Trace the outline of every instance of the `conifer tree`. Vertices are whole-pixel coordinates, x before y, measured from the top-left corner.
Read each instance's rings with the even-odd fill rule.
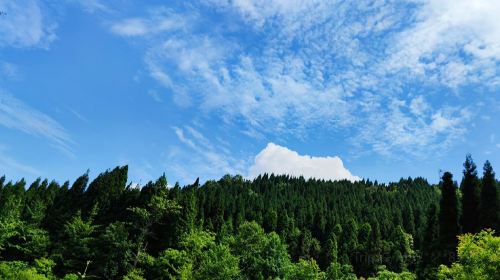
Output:
[[[453,175],[449,172],[445,172],[442,177],[441,188],[442,196],[440,202],[439,227],[441,250],[441,259],[442,263],[449,264],[454,260],[454,253],[457,243],[457,235],[459,234],[458,217],[457,205],[456,186],[452,179]]]
[[[491,165],[489,161],[486,161],[483,169],[484,171],[482,181],[482,187],[480,207],[480,226],[483,228],[490,228],[495,229],[498,233],[500,229],[499,218],[499,201],[496,184],[495,174]]]
[[[479,180],[477,176],[476,166],[472,159],[471,155],[469,153],[466,157],[466,160],[464,164],[463,177],[461,184],[462,200],[462,212],[461,221],[462,229],[464,233],[476,233],[479,227],[478,223],[479,209]]]
[[[429,279],[432,272],[432,268],[436,268],[439,261],[437,258],[436,253],[438,251],[439,239],[438,209],[437,205],[433,204],[429,209],[427,215],[427,222],[424,234],[423,241],[421,249],[421,260],[418,272],[420,279]]]

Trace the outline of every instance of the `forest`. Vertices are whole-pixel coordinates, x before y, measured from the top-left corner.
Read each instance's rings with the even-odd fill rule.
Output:
[[[491,164],[487,161],[480,172],[469,154],[463,164],[463,173],[459,179],[448,172],[442,172],[439,184],[429,184],[425,178],[402,178],[398,182],[383,184],[365,179],[357,182],[320,180],[269,174],[263,174],[252,180],[230,175],[200,184],[198,180],[187,186],[170,186],[165,175],[142,186],[128,183],[128,166],[121,166],[105,171],[90,182],[88,171],[73,182],[60,183],[40,178],[28,184],[24,179],[13,182],[1,176],[0,183],[0,279],[269,279],[498,279],[500,272],[499,185]]]

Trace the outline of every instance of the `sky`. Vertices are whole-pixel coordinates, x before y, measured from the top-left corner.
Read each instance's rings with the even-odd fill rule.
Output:
[[[264,172],[329,179],[395,181],[402,177],[422,176],[437,183],[441,170],[451,171],[459,181],[466,154],[471,153],[480,170],[487,159],[500,170],[500,4],[498,0],[424,0],[364,1],[239,0],[157,1],[105,0],[0,0],[0,173],[14,180],[23,177],[30,180],[40,177],[62,181],[72,180],[89,170],[91,177],[118,165],[129,164],[129,182],[143,184],[165,173],[170,183],[190,184],[198,177],[202,180],[217,179],[226,174],[240,174],[250,179]]]

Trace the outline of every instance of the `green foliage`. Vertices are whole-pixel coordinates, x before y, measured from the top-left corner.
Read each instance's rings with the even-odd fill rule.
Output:
[[[479,233],[474,235],[470,234],[466,234],[459,237],[458,252],[458,261],[449,267],[442,265],[440,266],[438,276],[439,279],[451,279],[458,280],[475,279],[479,280],[496,279],[500,274],[500,237],[495,237],[493,230],[484,230]]]
[[[267,279],[284,278],[288,273],[291,265],[289,256],[286,247],[282,242],[279,236],[274,233],[266,234],[262,228],[255,222],[245,222],[240,226],[232,247],[236,255],[240,256],[240,265],[243,275],[250,279]]]
[[[95,240],[94,233],[98,227],[93,224],[92,217],[86,220],[82,219],[80,211],[64,226],[64,235],[60,241],[57,256],[64,272],[82,272],[86,269],[90,262],[94,260],[95,252]]]
[[[162,279],[193,279],[193,266],[191,256],[185,251],[181,251],[174,249],[168,249],[160,254],[156,262],[155,267],[156,275]]]
[[[134,245],[130,237],[127,226],[124,222],[115,222],[107,226],[100,236],[97,243],[98,245],[96,259],[100,265],[97,273],[104,276],[107,279],[115,279],[124,274],[131,268],[131,264],[134,256]]]
[[[34,261],[34,265],[33,265],[37,272],[46,276],[50,278],[54,278],[53,274],[53,270],[56,264],[52,259],[42,258],[41,259],[37,259]]]
[[[427,224],[424,233],[423,241],[421,245],[421,254],[419,266],[417,273],[418,273],[419,279],[432,279],[436,272],[437,267],[440,262],[440,258],[436,254],[436,252],[439,252],[439,234],[438,213],[438,209],[436,205],[431,205],[428,211],[427,216]]]
[[[338,239],[337,235],[333,232],[332,232],[327,241],[326,247],[325,248],[325,252],[326,262],[329,263],[334,263],[338,261]]]
[[[141,270],[137,269],[133,269],[127,273],[123,278],[123,280],[145,280],[145,278],[143,276],[143,272]]]
[[[377,273],[376,277],[371,277],[367,279],[370,280],[413,280],[417,279],[415,274],[406,271],[398,273],[396,272],[392,272],[385,269],[385,267],[382,267]]]
[[[469,178],[478,179],[468,157],[466,161],[461,196],[456,194],[457,187],[449,173],[444,174],[440,186],[431,186],[423,179],[402,179],[398,182],[385,184],[364,180],[356,182],[340,181],[336,182],[265,174],[249,181],[240,176],[226,175],[218,181],[209,181],[200,186],[199,180],[190,185],[169,188],[165,175],[139,188],[126,184],[128,167],[119,167],[102,173],[89,184],[88,172],[76,180],[73,184],[37,179],[27,188],[24,180],[13,183],[0,178],[0,279],[263,279],[368,279],[415,279],[414,272],[422,279],[436,279],[439,264],[448,262],[443,258],[455,253],[456,237],[465,220],[459,218],[460,206],[464,204]],[[487,162],[483,176],[479,216],[480,225],[495,228],[498,224],[498,203],[497,186],[491,166]],[[471,262],[485,273],[498,273],[487,269],[496,267],[498,247],[485,250],[491,258],[469,259],[467,255],[482,255],[479,250],[464,250],[458,263],[440,270],[440,275],[448,277],[467,273]]]
[[[76,274],[70,273],[71,274],[67,274],[61,279],[66,280],[79,280],[82,278]]]
[[[294,265],[289,278],[287,279],[294,280],[323,280],[326,276],[324,272],[322,272],[314,259],[305,260],[301,258],[298,263]]]
[[[4,250],[8,245],[9,238],[10,239],[18,234],[20,228],[23,224],[20,218],[22,202],[21,197],[9,196],[7,197],[2,197],[1,206],[0,208],[2,215],[0,215],[0,251]]]
[[[199,262],[194,272],[194,279],[212,279],[216,280],[235,279],[239,279],[240,275],[240,272],[238,264],[238,258],[232,255],[228,246],[223,244],[218,244],[216,245],[212,245],[200,258]]]
[[[180,243],[182,250],[168,249],[160,255],[155,265],[156,277],[163,279],[238,279],[240,275],[238,264],[238,258],[232,255],[229,247],[225,244],[216,244],[214,234],[204,231],[195,230],[185,234]]]
[[[328,268],[326,272],[326,279],[331,280],[356,280],[357,278],[352,266],[351,265],[336,263],[338,262],[332,262]]]
[[[13,261],[11,262],[0,262],[0,279],[11,280],[9,279],[28,280],[49,280],[51,276],[51,271],[45,271],[49,273],[48,275],[41,273],[35,268],[30,266],[23,262],[17,261]],[[47,268],[46,266],[42,268]]]

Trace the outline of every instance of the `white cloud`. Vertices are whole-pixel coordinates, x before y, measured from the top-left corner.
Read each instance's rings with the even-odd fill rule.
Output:
[[[365,118],[366,123],[358,138],[354,140],[359,145],[366,144],[371,145],[375,152],[387,156],[399,157],[409,155],[419,158],[424,158],[428,156],[438,156],[463,137],[467,132],[466,126],[472,117],[470,110],[447,106],[436,109],[420,97],[416,97],[408,104],[404,100],[393,99],[382,107],[377,107],[378,102],[369,103],[368,101],[364,109],[369,116]]]
[[[76,2],[82,6],[84,10],[90,13],[101,12],[108,12],[112,11],[103,3],[105,1],[97,0],[70,0],[68,1],[75,2]]]
[[[13,47],[26,48],[33,47],[48,48],[49,44],[56,38],[55,31],[57,25],[49,20],[43,13],[39,1],[31,0],[18,0],[14,1],[4,0],[0,0],[0,10],[6,14],[0,17],[0,47]]]
[[[157,34],[161,32],[169,32],[185,28],[189,17],[184,17],[173,12],[167,9],[159,9],[154,11],[150,18],[127,18],[115,23],[111,27],[111,31],[118,35],[129,37],[133,37]]]
[[[417,22],[410,28],[398,34],[395,38],[394,46],[390,51],[391,55],[385,64],[391,70],[405,68],[419,75],[434,79],[439,82],[455,87],[468,82],[480,82],[491,81],[496,75],[497,64],[500,59],[500,22],[498,18],[500,11],[500,2],[495,0],[443,0],[441,1],[419,1],[420,7],[416,15]]]
[[[342,160],[336,156],[317,157],[305,155],[300,155],[296,152],[284,147],[277,145],[273,143],[269,143],[260,153],[256,155],[253,165],[249,168],[249,176],[253,178],[263,173],[297,176],[303,176],[306,178],[313,178],[329,180],[340,180],[347,179],[353,182],[361,179],[357,176],[352,175],[350,171],[344,167]]]
[[[429,108],[429,104],[426,102],[424,97],[420,95],[421,96],[416,97],[411,100],[410,107],[410,111],[417,116],[421,116],[425,114]]]
[[[219,0],[207,0],[204,2],[226,9],[230,8],[235,10],[243,16],[248,21],[253,23],[257,27],[262,27],[269,19],[285,17],[294,17],[298,15],[303,15],[308,8],[325,4],[320,1],[285,0],[237,0],[233,1]]]
[[[69,156],[74,157],[70,149],[70,146],[73,142],[63,127],[55,120],[49,116],[32,108],[16,98],[0,89],[0,125],[4,126],[11,129],[15,129],[31,135],[42,137],[48,139],[54,146],[62,151]]]
[[[111,31],[117,34],[127,36],[141,36],[147,34],[149,31],[148,27],[146,26],[147,24],[144,20],[136,18],[132,18],[130,19],[126,19],[120,22],[115,24],[111,27]]]
[[[498,67],[496,22],[489,9],[496,11],[497,3],[482,0],[472,4],[472,15],[460,16],[468,10],[468,1],[460,1],[456,7],[449,1],[438,2],[419,1],[413,6],[404,1],[298,1],[204,0],[205,5],[215,9],[224,25],[224,17],[231,17],[231,28],[201,16],[196,4],[187,11],[170,11],[119,21],[114,27],[126,28],[128,21],[130,29],[114,30],[118,34],[146,40],[145,62],[150,75],[169,91],[178,105],[195,107],[204,113],[215,113],[224,123],[235,123],[244,134],[260,137],[290,135],[299,138],[306,137],[313,129],[331,132],[346,131],[346,140],[385,155],[401,154],[422,155],[446,148],[463,136],[471,116],[469,109],[457,107],[455,96],[449,96],[448,92],[466,83],[481,82],[481,86],[500,86],[500,80],[496,75]],[[155,27],[165,18],[189,18],[178,25],[163,29]],[[437,99],[429,89],[439,89],[447,98]],[[463,58],[459,50],[473,57],[472,61]],[[483,30],[482,25],[491,27]],[[485,19],[480,18],[485,11]]]

